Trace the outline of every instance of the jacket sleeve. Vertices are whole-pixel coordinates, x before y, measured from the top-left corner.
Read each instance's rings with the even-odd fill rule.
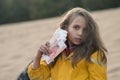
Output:
[[[28,73],[30,80],[48,80],[50,77],[50,68],[45,61],[43,61],[40,63],[40,67],[37,69],[33,70],[32,67],[32,62],[29,66],[28,69]]]
[[[91,62],[92,60],[91,64],[89,61],[88,64],[88,68],[89,76],[89,80],[107,80],[107,63],[103,62],[100,60],[100,56],[98,56],[98,52],[97,52],[93,53],[93,55],[91,57]]]

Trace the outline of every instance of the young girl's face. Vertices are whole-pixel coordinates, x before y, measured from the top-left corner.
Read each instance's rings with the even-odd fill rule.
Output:
[[[82,42],[84,38],[85,34],[86,25],[86,21],[84,17],[82,16],[79,16],[75,17],[68,27],[68,41],[70,46],[75,45],[80,45]]]

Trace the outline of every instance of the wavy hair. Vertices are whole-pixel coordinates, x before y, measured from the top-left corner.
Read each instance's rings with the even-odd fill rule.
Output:
[[[99,32],[98,26],[97,24],[88,11],[82,8],[78,7],[74,8],[68,11],[63,18],[63,19],[60,24],[60,28],[66,30],[67,30],[69,26],[75,18],[79,16],[83,16],[85,18],[86,22],[86,33],[84,41],[79,45],[77,46],[75,50],[75,54],[73,56],[72,61],[72,65],[75,66],[76,66],[78,62],[82,59],[86,59],[87,61],[91,62],[91,59],[90,58],[92,54],[96,51],[98,51],[98,56],[102,57],[101,58],[101,61],[106,62],[107,60],[105,54],[106,51],[107,53],[107,50],[104,45],[101,39]]]

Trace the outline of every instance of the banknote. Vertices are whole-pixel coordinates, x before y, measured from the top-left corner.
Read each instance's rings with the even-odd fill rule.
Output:
[[[67,47],[65,43],[67,35],[67,31],[62,29],[58,28],[53,35],[49,42],[50,44],[50,48],[51,54],[47,55],[43,55],[42,58],[42,59],[46,60],[46,61],[48,64],[53,61],[54,61],[55,58]]]

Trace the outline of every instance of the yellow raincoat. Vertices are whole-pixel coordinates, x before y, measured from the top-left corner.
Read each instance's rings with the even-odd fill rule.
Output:
[[[30,65],[28,69],[28,74],[30,78],[30,80],[107,80],[107,68],[106,63],[104,63],[98,60],[97,55],[98,52],[96,51],[91,57],[91,61],[94,63],[89,62],[85,60],[81,60],[74,69],[71,64],[71,58],[74,53],[73,52],[71,53],[70,54],[67,58],[65,55],[65,51],[63,51],[62,54],[62,58],[59,58],[54,67],[50,68],[46,63],[45,61],[41,61],[40,66],[38,69],[34,70],[32,70],[32,62]]]

